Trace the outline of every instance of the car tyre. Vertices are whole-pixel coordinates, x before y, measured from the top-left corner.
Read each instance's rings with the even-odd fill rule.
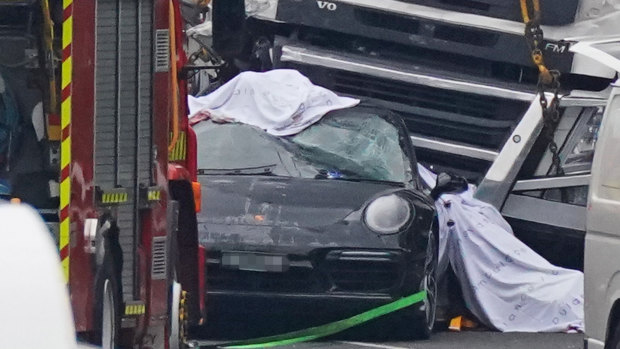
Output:
[[[620,322],[618,322],[612,330],[613,332],[609,335],[610,340],[606,343],[605,348],[606,349],[620,349]]]
[[[417,333],[419,338],[424,339],[428,339],[430,338],[435,326],[437,306],[437,278],[438,260],[439,248],[438,233],[434,227],[429,232],[427,250],[427,254],[424,267],[424,275],[421,282],[420,289],[426,291],[426,297],[421,308],[424,312],[421,321],[417,321]]]

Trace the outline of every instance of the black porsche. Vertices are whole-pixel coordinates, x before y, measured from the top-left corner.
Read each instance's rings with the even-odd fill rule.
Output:
[[[273,136],[256,127],[237,123],[218,124],[207,120],[194,125],[198,143],[198,177],[203,189],[202,211],[198,217],[199,240],[207,249],[207,298],[209,310],[224,309],[217,304],[243,304],[249,309],[255,300],[265,299],[280,304],[303,304],[342,312],[342,317],[351,309],[368,309],[423,290],[427,291],[426,301],[406,309],[412,329],[425,338],[429,336],[434,324],[437,288],[435,278],[438,249],[438,235],[434,226],[434,206],[417,175],[415,154],[406,127],[399,116],[385,109],[364,104],[352,108],[330,112],[317,123],[296,135],[287,137]]]

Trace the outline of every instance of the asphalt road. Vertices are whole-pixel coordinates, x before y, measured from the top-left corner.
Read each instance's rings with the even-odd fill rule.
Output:
[[[391,342],[380,342],[332,341],[328,342],[299,344],[291,347],[300,349],[319,348],[358,349],[370,348],[389,349],[447,349],[451,348],[458,349],[464,348],[471,349],[583,349],[583,335],[577,334],[547,334],[480,332],[472,332],[452,333],[446,332],[436,334],[431,340],[425,341]]]
[[[379,318],[315,342],[302,343],[286,346],[291,348],[306,349],[328,348],[333,349],[360,349],[367,348],[390,349],[546,349],[583,349],[583,334],[547,333],[502,333],[483,328],[460,332],[447,331],[447,326],[438,324],[438,331],[434,333],[430,340],[416,340],[409,325],[396,313]],[[335,321],[324,316],[314,316],[304,312],[291,314],[290,307],[280,314],[277,307],[272,306],[264,312],[248,312],[248,306],[242,306],[242,316],[231,308],[215,317],[219,321],[212,321],[210,326],[200,329],[189,336],[207,344],[216,344],[288,333],[296,330],[305,329]]]
[[[287,348],[304,349],[316,349],[320,348],[341,349],[363,349],[368,348],[373,349],[557,349],[583,349],[583,334],[541,333],[509,333],[487,332],[443,332],[434,334],[431,340],[419,341],[362,341],[333,339],[328,341],[321,341],[291,345]]]

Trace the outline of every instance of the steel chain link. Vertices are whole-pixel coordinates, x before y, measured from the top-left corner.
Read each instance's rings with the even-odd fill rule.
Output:
[[[531,54],[532,59],[539,71],[539,75],[537,85],[537,91],[539,95],[539,100],[542,110],[544,126],[544,136],[548,144],[548,148],[552,155],[552,166],[550,170],[551,174],[555,169],[555,175],[560,176],[564,175],[559,152],[559,148],[554,139],[554,134],[560,119],[559,101],[560,79],[560,72],[556,70],[549,70],[544,63],[543,53],[540,47],[543,42],[544,36],[540,23],[541,16],[540,11],[539,0],[533,0],[534,16],[530,19],[527,7],[527,0],[520,0],[523,13],[523,18],[525,22],[525,35]],[[551,92],[553,95],[551,101],[547,100],[546,92]]]

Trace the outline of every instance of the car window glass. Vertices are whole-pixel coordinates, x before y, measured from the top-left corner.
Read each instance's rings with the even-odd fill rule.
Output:
[[[362,177],[377,180],[400,182],[405,182],[405,165],[403,153],[399,141],[399,134],[397,128],[376,115],[365,115],[345,114],[328,118],[292,138],[293,142],[302,148],[302,154],[307,157],[313,162],[325,164],[329,167],[333,167],[344,173],[354,173]]]
[[[347,115],[329,116],[302,132],[292,137],[279,137],[273,136],[256,127],[237,123],[222,124],[206,121],[194,126],[198,142],[198,168],[202,170],[231,170],[264,168],[265,171],[252,171],[239,174],[264,174],[305,178],[324,178],[405,182],[407,174],[411,171],[407,157],[400,146],[398,129],[377,115],[353,114]]]
[[[284,175],[288,173],[281,161],[279,153],[280,148],[269,135],[256,127],[240,124],[217,124],[211,121],[205,121],[195,126],[198,142],[198,169],[225,169],[256,168],[274,165],[273,174]]]

